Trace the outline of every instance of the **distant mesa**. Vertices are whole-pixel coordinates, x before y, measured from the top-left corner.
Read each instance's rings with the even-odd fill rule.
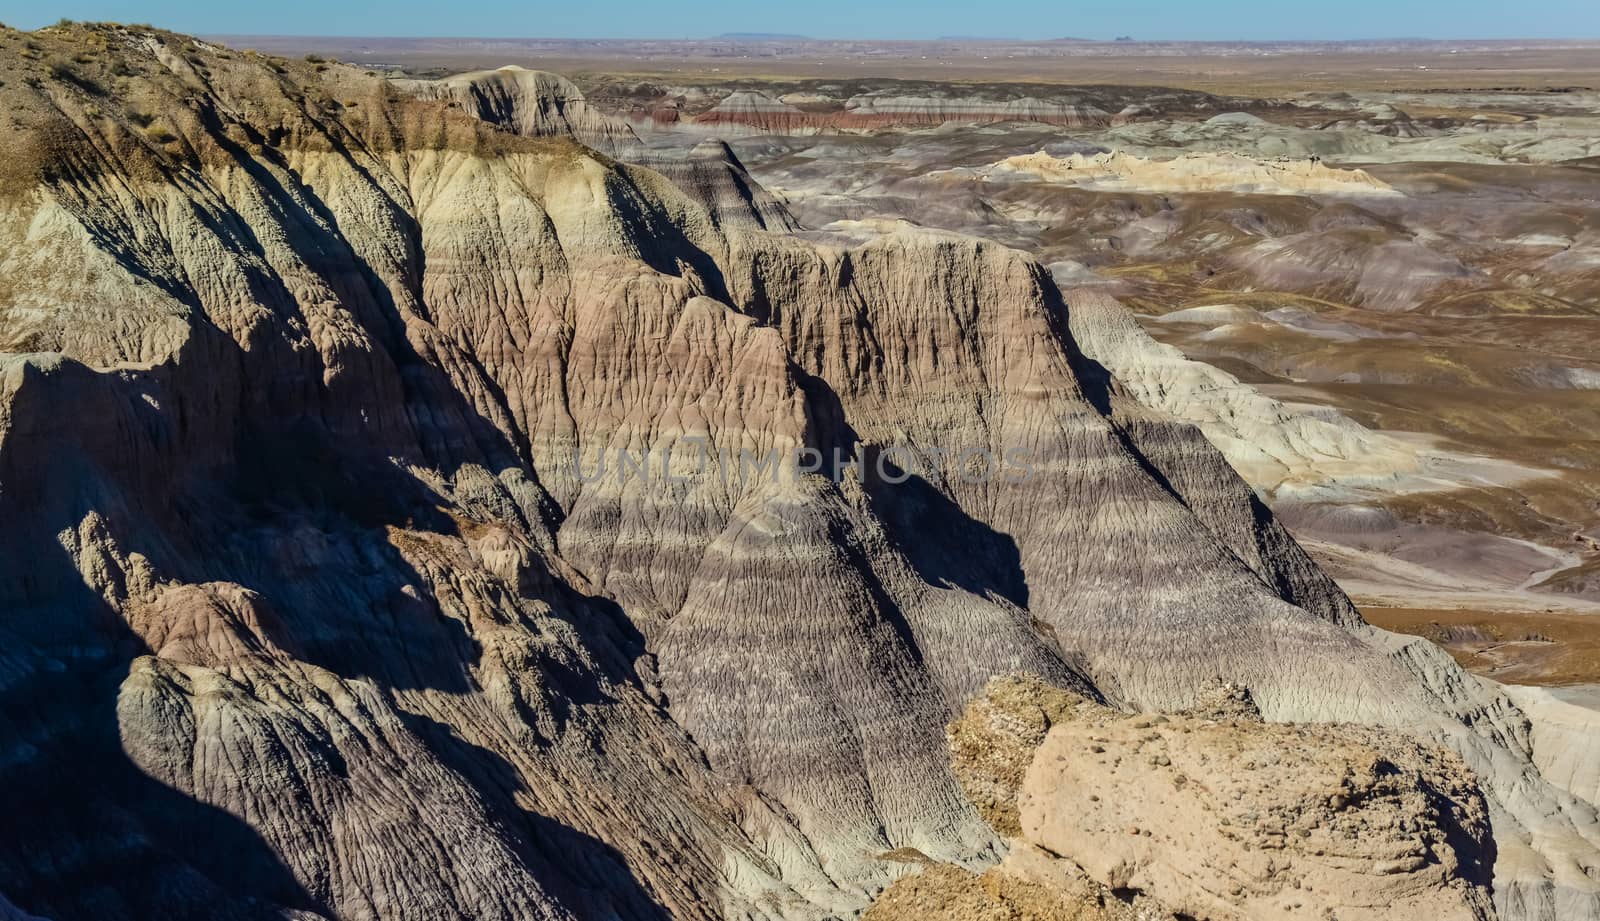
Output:
[[[730,32],[713,36],[717,40],[752,41],[813,41],[812,37],[796,34],[760,32]]]

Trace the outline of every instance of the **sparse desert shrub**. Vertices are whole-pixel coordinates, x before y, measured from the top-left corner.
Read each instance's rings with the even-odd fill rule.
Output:
[[[174,142],[178,139],[176,135],[162,126],[153,126],[146,129],[146,137],[155,144],[164,145]]]
[[[72,65],[65,62],[56,62],[49,67],[49,74],[53,79],[76,86],[80,89],[92,95],[101,96],[106,95],[105,89],[93,79],[80,73]]]

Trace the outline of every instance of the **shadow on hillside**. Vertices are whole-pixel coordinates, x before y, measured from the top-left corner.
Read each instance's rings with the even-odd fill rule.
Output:
[[[421,714],[401,711],[402,720],[446,766],[466,780],[510,833],[508,840],[521,862],[558,900],[584,918],[612,918],[630,921],[668,921],[669,915],[634,876],[619,851],[602,841],[534,811],[518,807],[514,796],[527,787],[519,770],[497,753],[463,739],[453,728]]]
[[[21,909],[53,919],[251,919],[281,916],[280,908],[332,916],[329,909],[298,882],[270,845],[245,821],[150,778],[125,753],[117,711],[118,692],[134,658],[150,652],[103,599],[89,591],[67,553],[10,502],[0,500],[0,518],[10,523],[3,531],[4,589],[0,596],[0,644],[5,647],[4,681],[0,681],[0,763],[4,764],[5,783],[0,785],[0,814],[5,814],[6,833],[0,836],[0,890]],[[22,598],[14,591],[21,571],[34,592]]]
[[[883,522],[895,546],[923,580],[932,585],[956,587],[982,597],[998,597],[1026,610],[1029,594],[1019,548],[1013,539],[972,516],[918,472],[901,468],[893,445],[863,445],[846,419],[841,400],[826,380],[795,370],[814,419],[819,420],[820,448],[831,465],[833,457],[850,458],[858,453],[871,512]],[[836,481],[846,473],[841,463],[827,471]],[[965,446],[941,446],[955,451]]]

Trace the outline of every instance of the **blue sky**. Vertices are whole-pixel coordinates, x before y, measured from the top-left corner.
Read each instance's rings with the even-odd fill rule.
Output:
[[[1125,34],[1144,39],[1340,39],[1400,37],[1463,38],[1600,38],[1600,0],[1541,0],[1513,5],[1500,0],[1105,0],[1092,4],[1045,0],[895,0],[874,3],[863,0],[565,0],[395,0],[347,2],[331,0],[0,0],[0,21],[17,28],[36,28],[61,18],[145,22],[189,33],[261,33],[405,36],[682,38],[709,36],[725,32],[785,32],[828,38],[928,38],[951,35],[1038,39],[1072,36],[1103,39]]]

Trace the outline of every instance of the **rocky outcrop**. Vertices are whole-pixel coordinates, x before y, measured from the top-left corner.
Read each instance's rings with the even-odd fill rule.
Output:
[[[1085,868],[1090,876],[1116,889],[1137,889],[1188,917],[1273,919],[1326,917],[1383,919],[1409,913],[1431,918],[1478,919],[1491,918],[1488,811],[1474,780],[1458,758],[1375,730],[1224,721],[1182,716],[1144,717],[1094,711],[1051,730],[1023,782],[1018,808],[1024,838]]]
[[[971,915],[1035,919],[1165,917],[1206,919],[1385,918],[1410,911],[1429,918],[1492,918],[1487,862],[1489,813],[1473,778],[1456,757],[1369,728],[1262,724],[1243,689],[1224,687],[1195,710],[1173,715],[1128,715],[1027,679],[1001,679],[990,686],[949,729],[954,764],[964,786],[997,829],[1016,838],[1006,861],[980,878],[938,865],[891,886],[868,912],[867,918],[960,917],[944,906],[962,905]]]
[[[1149,899],[1141,899],[1137,908],[1105,887],[1039,849],[1017,843],[1001,864],[980,874],[947,864],[932,864],[894,883],[862,915],[863,921],[1175,921],[1176,917],[1154,905]]]
[[[1441,660],[1366,629],[1194,429],[1140,408],[1081,353],[1060,293],[1044,269],[1011,250],[961,237],[909,231],[845,246],[753,229],[652,172],[583,147],[570,107],[523,98],[511,111],[565,112],[571,130],[506,131],[465,114],[461,97],[419,98],[346,66],[266,59],[159,32],[68,25],[29,36],[0,33],[8,113],[0,210],[0,719],[8,776],[0,805],[24,832],[0,840],[0,890],[23,910],[58,918],[179,916],[814,918],[853,913],[905,869],[895,853],[978,869],[1002,849],[948,768],[940,727],[994,676],[1020,671],[1126,706],[1186,708],[1219,677],[1249,685],[1269,718],[1374,722],[1453,744],[1485,778],[1507,885],[1529,917],[1583,900],[1594,816],[1538,778],[1516,708]]]

